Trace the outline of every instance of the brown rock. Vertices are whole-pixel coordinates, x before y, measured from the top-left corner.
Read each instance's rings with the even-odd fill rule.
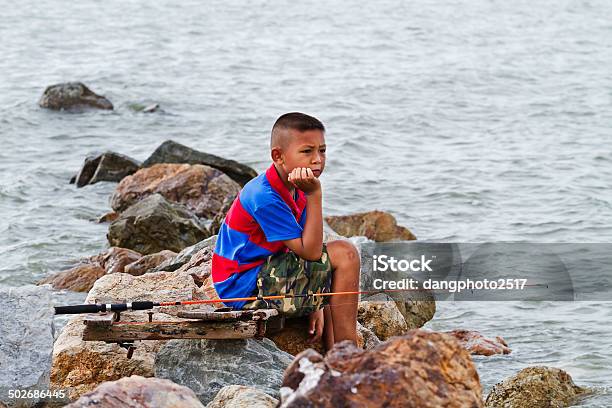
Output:
[[[142,256],[141,254],[135,251],[129,249],[116,247],[112,247],[104,253],[103,258],[103,264],[107,274],[114,273],[120,273],[124,272],[125,266],[139,260]]]
[[[201,289],[207,298],[212,299],[220,299],[214,287],[211,275],[203,281],[202,285],[199,285],[198,281],[194,278],[195,283],[199,286],[201,286]],[[222,308],[225,306],[221,303],[213,303],[212,306],[216,308]],[[192,276],[193,279],[193,275]]]
[[[203,290],[197,286],[189,274],[176,272],[157,272],[136,276],[123,273],[107,275],[97,281],[88,294],[86,301],[103,301],[107,304],[109,299],[115,301],[154,300],[158,299],[162,301],[168,300],[191,300],[208,299]],[[161,307],[154,310],[164,313],[174,315],[180,310],[187,310],[191,308],[201,309],[203,305],[189,305],[187,306],[175,306]]]
[[[178,253],[168,250],[164,250],[153,254],[146,255],[135,261],[125,266],[124,272],[134,276],[138,276],[143,274],[153,269],[159,265],[163,262],[176,256]]]
[[[315,343],[309,343],[309,320],[307,316],[303,317],[299,317],[286,319],[283,329],[279,331],[271,333],[266,333],[266,337],[270,338],[276,345],[280,349],[290,354],[295,355],[305,350],[310,348],[314,349],[318,352],[324,354],[325,352],[325,348],[322,340]]]
[[[283,406],[288,403],[287,399],[294,391],[298,392],[303,379],[310,380],[309,374],[317,374],[316,383],[309,381],[311,386],[316,386],[320,378],[324,371],[320,365],[325,363],[324,357],[319,353],[313,349],[306,349],[297,355],[293,361],[286,369],[284,373],[282,387],[280,391]],[[340,346],[347,347],[354,347],[346,341]]]
[[[86,292],[90,290],[96,280],[101,277],[106,273],[103,267],[97,263],[84,263],[76,266],[65,271],[60,272],[46,278],[38,282],[36,285],[51,284],[54,289],[65,289],[78,292]]]
[[[420,328],[434,317],[436,309],[436,304],[432,293],[428,291],[420,291],[418,292],[397,294],[399,293],[380,293],[369,296],[364,296],[364,301],[373,302],[394,302],[398,310],[404,319],[408,330],[418,328]]]
[[[204,408],[204,406],[198,399],[194,392],[189,388],[176,384],[170,380],[154,378],[147,378],[136,375],[114,381],[106,382],[101,384],[93,391],[82,396],[76,401],[66,406],[68,408],[85,408],[89,407],[118,408]]]
[[[44,279],[37,283],[39,285],[50,283],[54,289],[65,289],[80,292],[88,292],[92,287],[98,278],[106,274],[120,272],[124,272],[124,268],[126,264],[131,263],[137,260],[142,256],[138,253],[124,248],[111,247],[106,251],[100,254],[82,260],[80,264],[65,271],[60,272]]]
[[[400,312],[395,302],[389,301],[363,301],[358,303],[358,321],[364,326],[372,331],[379,339],[384,341],[393,336],[398,336],[404,334],[408,331],[408,327],[404,318]]]
[[[338,235],[325,221],[323,224],[323,243],[327,243],[338,240],[348,240],[348,238]]]
[[[169,201],[183,204],[199,217],[211,219],[220,212],[226,200],[232,200],[239,194],[240,186],[219,170],[204,165],[174,164],[157,164],[148,168],[144,168],[125,178],[120,182],[111,199],[111,206],[116,211],[123,211],[136,202],[155,193],[161,194]]]
[[[357,324],[357,346],[364,349],[368,350],[373,348],[382,343],[381,341],[376,335],[373,331],[364,326],[358,321]]]
[[[469,354],[452,336],[420,330],[413,330],[404,336],[393,338],[369,350],[358,349],[349,342],[337,343],[324,358],[312,349],[299,354],[285,372],[281,396],[281,407],[336,407],[340,406],[421,408],[436,407],[482,407],[482,392],[478,374]]]
[[[98,223],[106,223],[115,221],[120,215],[119,213],[112,211],[105,214],[98,218]]]
[[[54,346],[53,361],[51,372],[51,384],[53,388],[66,390],[68,396],[72,401],[83,394],[92,390],[99,384],[105,381],[112,381],[130,375],[139,375],[151,378],[154,374],[153,366],[155,354],[162,345],[157,342],[140,342],[131,359],[127,359],[127,350],[114,343],[96,342],[83,342],[82,337],[84,326],[82,316],[74,316],[66,325],[57,339]],[[147,317],[141,312],[141,320]],[[156,319],[165,315],[157,314]]]
[[[275,408],[279,401],[257,388],[239,385],[231,385],[224,387],[219,391],[214,399],[205,408]]]
[[[498,336],[494,339],[486,339],[483,335],[476,331],[464,330],[452,330],[454,331],[445,332],[455,337],[462,345],[465,348],[473,355],[481,355],[488,356],[496,354],[510,354],[511,350],[508,346],[504,339]]]
[[[578,397],[591,392],[587,389],[575,385],[570,375],[561,369],[541,366],[526,367],[513,376],[494,386],[487,397],[485,403],[485,407],[524,408],[560,408],[572,405]]]
[[[436,304],[432,294],[428,292],[420,292],[419,295],[423,300],[411,300],[409,299],[396,301],[396,305],[398,309],[403,316],[409,329],[413,329],[423,327],[424,324],[433,319],[436,309]],[[427,298],[431,298],[431,300],[424,300]]]
[[[398,226],[395,219],[391,214],[380,211],[369,211],[371,212],[360,213],[343,216],[335,216],[325,217],[325,220],[334,231],[339,234],[346,237],[357,236],[365,236],[370,239],[379,242],[399,240],[415,240],[416,238],[406,227]]]

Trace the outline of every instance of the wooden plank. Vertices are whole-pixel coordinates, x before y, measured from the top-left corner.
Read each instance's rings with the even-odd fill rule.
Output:
[[[278,311],[275,309],[242,310],[230,311],[214,311],[207,309],[205,310],[199,310],[181,311],[177,313],[177,316],[182,318],[197,319],[209,321],[245,320],[267,320],[271,317],[278,315]]]
[[[99,314],[87,314],[84,320],[84,324],[90,327],[109,327],[112,325],[114,318],[114,313],[101,313]]]
[[[90,341],[122,341],[145,340],[192,339],[232,339],[251,338],[256,336],[258,321],[210,322],[195,320],[188,320],[176,322],[115,322],[110,327],[86,326],[83,335],[83,340]]]
[[[177,313],[177,317],[183,318],[196,319],[208,321],[216,321],[239,320],[251,320],[253,317],[253,311],[246,310],[228,311],[223,311],[221,312],[207,309],[205,310],[195,310],[181,311]]]

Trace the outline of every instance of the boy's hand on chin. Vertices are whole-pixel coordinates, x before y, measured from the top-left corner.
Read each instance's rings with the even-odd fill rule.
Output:
[[[288,181],[292,183],[295,187],[303,191],[307,195],[322,191],[321,190],[321,185],[319,180],[314,174],[310,168],[296,168],[288,175]]]
[[[319,309],[309,315],[309,334],[310,336],[307,342],[310,344],[314,344],[321,340],[323,332],[324,324],[324,318],[323,309]]]

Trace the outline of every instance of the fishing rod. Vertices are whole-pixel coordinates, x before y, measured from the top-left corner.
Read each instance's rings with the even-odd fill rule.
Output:
[[[154,307],[171,306],[179,306],[201,304],[208,304],[232,302],[246,301],[246,302],[258,300],[262,301],[275,300],[297,298],[348,295],[376,294],[381,293],[393,292],[416,291],[435,292],[435,290],[417,289],[385,289],[387,290],[359,291],[329,292],[325,293],[297,294],[291,294],[260,296],[202,300],[180,301],[155,302],[151,301],[139,301],[111,304],[89,304],[62,306],[55,306],[55,315],[70,314],[77,314],[107,312],[115,312],[143,310],[153,309]],[[548,284],[533,284],[528,286],[543,286],[548,288]]]
[[[155,307],[168,306],[178,306],[200,304],[207,304],[259,300],[263,301],[284,299],[291,298],[298,298],[324,296],[349,295],[355,295],[382,292],[380,291],[351,291],[347,292],[336,292],[303,294],[290,294],[265,296],[243,297],[219,299],[194,300],[190,301],[170,301],[166,302],[138,301],[114,304],[88,304],[64,306],[55,306],[55,315],[66,314],[75,314],[105,312],[119,312],[131,310],[148,310]]]

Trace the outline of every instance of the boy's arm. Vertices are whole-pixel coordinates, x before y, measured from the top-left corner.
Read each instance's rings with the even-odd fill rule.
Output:
[[[301,237],[289,240],[283,241],[285,245],[301,258],[306,260],[313,261],[319,260],[322,255],[323,232],[322,203],[322,192],[320,183],[309,168],[297,168],[289,174],[289,181],[306,194],[307,202],[306,209],[307,209],[305,225]]]

